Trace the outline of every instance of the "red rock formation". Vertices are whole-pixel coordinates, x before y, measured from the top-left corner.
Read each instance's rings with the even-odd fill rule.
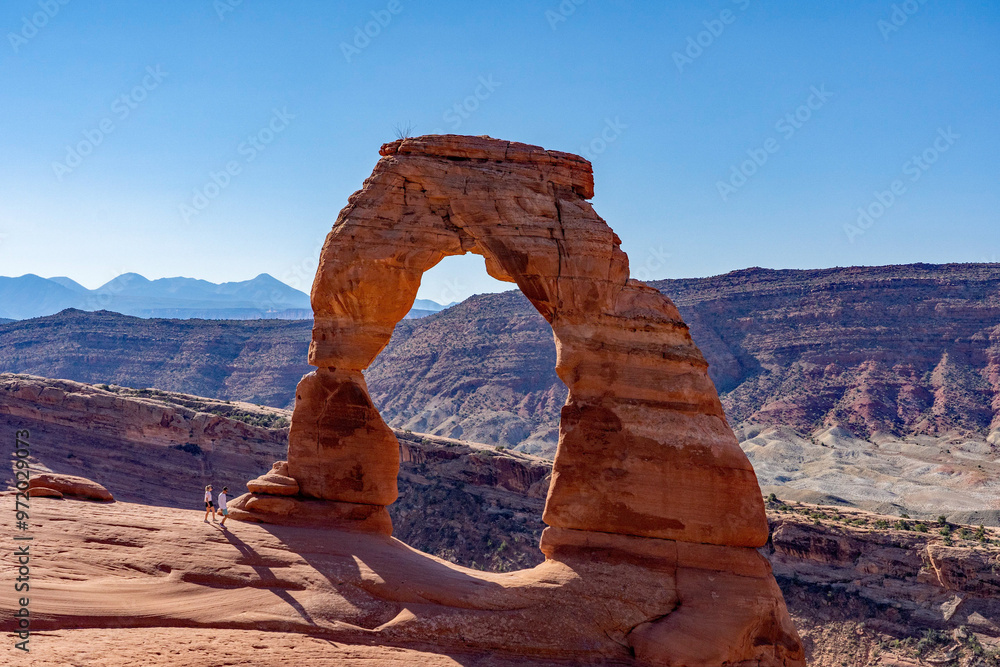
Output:
[[[767,524],[755,474],[728,425],[704,360],[672,302],[652,288],[629,278],[628,260],[617,237],[586,200],[594,194],[590,164],[576,156],[489,138],[437,136],[402,140],[384,145],[375,171],[340,214],[324,245],[311,295],[315,316],[309,363],[319,368],[299,382],[289,439],[288,474],[299,486],[298,497],[251,493],[234,503],[234,517],[280,523],[312,521],[381,532],[388,518],[384,507],[395,500],[399,445],[370,400],[362,373],[389,341],[394,327],[412,307],[423,273],[446,256],[470,252],[484,256],[490,275],[516,284],[552,327],[557,349],[556,372],[569,389],[544,517],[549,527],[541,546],[549,559],[599,569],[608,555],[644,563],[651,551],[664,588],[674,591],[673,603],[633,623],[623,632],[644,663],[699,665],[759,661],[763,666],[801,662],[802,649],[767,564],[754,550],[767,542]],[[649,594],[641,586],[624,597],[637,600]]]
[[[104,486],[86,478],[69,475],[45,473],[32,476],[28,482],[29,491],[34,491],[30,495],[46,497],[61,497],[65,495],[86,499],[104,501],[110,501],[114,500],[113,496]],[[53,495],[52,490],[60,495]]]

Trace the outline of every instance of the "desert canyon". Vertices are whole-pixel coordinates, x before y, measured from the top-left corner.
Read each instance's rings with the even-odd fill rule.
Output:
[[[715,386],[747,360],[736,358],[713,377],[679,310],[661,291],[632,279],[619,239],[589,205],[595,189],[590,164],[577,156],[495,139],[446,135],[405,139],[384,145],[376,169],[344,207],[323,247],[311,296],[314,318],[306,374],[298,384],[292,413],[224,400],[7,374],[0,377],[0,416],[51,449],[36,457],[31,506],[37,527],[32,610],[40,665],[149,663],[167,665],[259,664],[518,665],[591,664],[772,667],[811,664],[915,664],[919,657],[973,666],[1000,637],[995,533],[943,521],[949,536],[865,510],[805,503],[824,499],[801,489],[765,502],[761,489],[783,489],[776,470],[790,447],[764,428],[734,434]],[[365,374],[411,308],[423,273],[448,255],[483,255],[490,275],[516,285],[552,331],[555,342],[554,371],[565,387],[553,460],[389,426],[373,400]],[[200,522],[200,485],[221,478],[245,493],[235,500],[228,532]],[[854,427],[866,435],[892,428],[877,395],[857,396]],[[470,517],[458,530],[433,509],[453,501]],[[834,385],[848,371],[815,362],[794,372],[818,374]],[[766,418],[783,407],[755,404],[750,385],[742,409]],[[828,427],[831,449],[849,452],[852,436]],[[781,414],[799,426],[815,422],[791,407]],[[780,361],[754,387],[781,382]],[[996,467],[991,454],[969,450],[980,466]],[[927,640],[920,648],[902,641],[916,634]],[[866,366],[858,371],[871,381],[881,370]],[[906,418],[933,432],[915,410]],[[761,484],[750,460],[769,472]],[[995,429],[992,412],[976,419]],[[12,609],[4,598],[5,631]],[[935,402],[913,389],[914,401]]]

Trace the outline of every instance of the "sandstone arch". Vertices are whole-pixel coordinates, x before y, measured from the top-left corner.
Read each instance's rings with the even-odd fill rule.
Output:
[[[763,660],[762,664],[795,664],[802,652],[768,565],[754,550],[768,540],[763,504],[753,470],[728,426],[705,362],[674,305],[656,290],[629,278],[628,260],[617,237],[586,200],[594,195],[591,165],[577,156],[484,137],[428,136],[384,144],[376,170],[342,210],[323,248],[311,296],[315,319],[308,363],[318,368],[298,385],[287,463],[249,487],[256,492],[238,501],[236,517],[277,523],[310,521],[374,532],[392,532],[385,506],[395,501],[399,445],[370,400],[362,373],[382,349],[414,301],[422,274],[447,255],[481,254],[492,277],[515,283],[552,326],[557,348],[557,373],[569,388],[546,508],[542,549],[549,559],[593,561],[594,554],[612,552],[668,564],[682,610],[635,626],[630,635],[636,655],[671,656],[665,665],[685,654],[670,643],[690,634],[704,634],[721,661]],[[722,598],[704,582],[718,578],[737,597]]]

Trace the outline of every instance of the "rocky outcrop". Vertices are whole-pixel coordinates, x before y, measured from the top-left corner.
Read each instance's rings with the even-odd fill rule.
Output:
[[[39,486],[38,486],[28,488],[28,496],[31,497],[62,498],[64,497],[63,493],[55,489]]]
[[[71,496],[84,499],[103,501],[114,501],[113,496],[104,486],[86,478],[75,476],[44,473],[29,478],[28,487],[32,496],[54,497]],[[55,495],[53,491],[60,495]]]
[[[273,464],[271,471],[247,483],[248,492],[282,496],[292,496],[297,495],[300,489],[296,480],[288,475],[287,461],[278,461]]]
[[[101,387],[74,382],[22,375],[0,374],[0,433],[17,428],[29,429],[39,446],[32,448],[32,472],[86,477],[104,486],[120,500],[178,507],[199,507],[203,488],[210,483],[238,490],[243,480],[266,469],[286,449],[289,413],[240,404],[154,390],[138,390],[112,386]]]
[[[288,420],[284,413],[244,403],[235,403],[150,389],[134,389],[107,385],[97,386],[77,382],[26,375],[0,374],[0,414],[85,430],[92,435],[119,438],[161,447],[185,446],[211,452],[219,442],[246,442],[244,452],[283,446],[286,441]],[[255,424],[276,426],[259,428]]]
[[[1000,661],[1000,577],[997,572],[1000,550],[996,530],[902,519],[840,507],[818,506],[778,501],[768,504],[772,538],[763,551],[769,560],[805,642],[809,664],[819,667],[838,667],[846,660],[858,665],[893,665],[948,664],[957,667],[980,667]]]
[[[593,573],[599,579],[611,572],[610,562],[625,562],[636,568],[635,587],[613,595],[616,602],[638,605],[626,628],[615,628],[643,664],[694,666],[743,663],[781,665],[801,663],[802,648],[766,561],[754,550],[768,539],[763,505],[753,470],[728,425],[705,363],[673,303],[654,289],[629,278],[628,260],[616,235],[585,200],[594,195],[590,164],[576,156],[489,138],[440,136],[401,140],[381,147],[382,158],[362,190],[352,195],[324,244],[311,296],[315,318],[308,362],[318,368],[299,383],[289,438],[287,474],[299,484],[298,496],[251,493],[235,501],[232,518],[300,525],[312,515],[315,524],[381,533],[398,490],[399,444],[371,400],[363,374],[413,305],[422,274],[448,255],[480,254],[493,277],[515,283],[552,328],[556,344],[556,372],[569,389],[543,519],[550,527],[542,536],[543,565],[522,574],[530,580],[557,565]],[[499,639],[484,630],[468,641],[487,647]],[[649,605],[653,586],[661,599]]]

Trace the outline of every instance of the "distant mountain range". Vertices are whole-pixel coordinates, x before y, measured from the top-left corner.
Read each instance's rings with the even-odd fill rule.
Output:
[[[265,273],[246,281],[217,284],[202,280],[181,277],[150,280],[136,273],[125,273],[94,290],[89,290],[72,279],[65,277],[44,278],[31,274],[13,278],[0,276],[0,319],[19,320],[52,315],[68,308],[90,311],[105,310],[143,318],[204,319],[312,319],[312,312],[308,295],[287,285]],[[430,300],[418,299],[408,317],[418,318],[447,308]]]

